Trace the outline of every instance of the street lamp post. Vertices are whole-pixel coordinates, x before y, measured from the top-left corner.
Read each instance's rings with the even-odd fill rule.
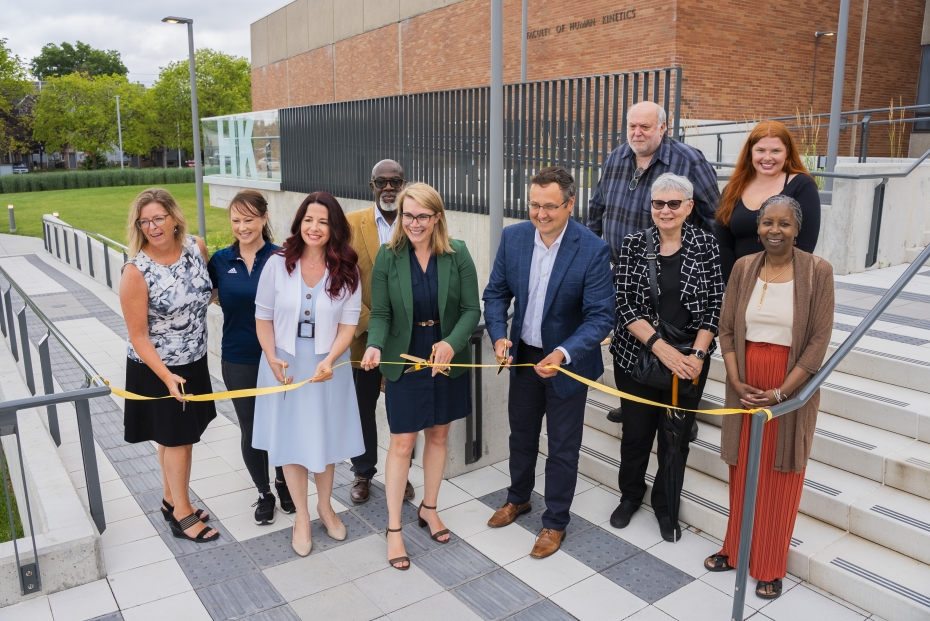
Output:
[[[837,33],[833,31],[817,31],[815,34],[815,45],[812,76],[812,82],[810,98],[810,104],[811,114],[813,111],[814,93],[817,62],[817,54],[819,42],[819,39],[824,36],[833,36]]]
[[[180,23],[187,24],[189,51],[189,66],[191,98],[193,140],[196,192],[198,207],[198,224],[201,237],[206,241],[206,230],[203,187],[203,174],[201,160],[199,121],[198,105],[196,89],[195,62],[193,35],[193,20],[189,18],[175,17],[168,16],[161,20],[166,23],[176,24]]]
[[[115,95],[116,105],[117,120],[119,143],[119,157],[121,170],[125,169],[124,168],[123,157],[123,148],[121,132],[120,105],[119,107],[119,95]]]

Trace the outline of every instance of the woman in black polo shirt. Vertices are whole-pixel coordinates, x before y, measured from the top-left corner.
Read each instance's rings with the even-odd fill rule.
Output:
[[[279,247],[271,243],[273,233],[269,222],[267,201],[259,191],[243,190],[238,193],[228,205],[232,230],[236,240],[232,245],[213,254],[208,265],[210,277],[224,315],[222,343],[222,376],[228,390],[256,388],[260,358],[262,351],[256,335],[255,308],[255,296],[261,273],[267,258]],[[241,430],[241,451],[244,462],[259,493],[254,518],[256,525],[272,524],[275,519],[275,497],[270,490],[268,453],[252,447],[252,432],[254,416],[255,397],[233,399]],[[286,484],[282,469],[277,467],[275,485],[280,500],[281,510],[288,514],[296,511]]]

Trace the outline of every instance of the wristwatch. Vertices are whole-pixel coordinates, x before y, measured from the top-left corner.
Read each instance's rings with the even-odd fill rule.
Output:
[[[692,349],[690,353],[700,360],[704,360],[706,357],[706,352],[698,349]]]

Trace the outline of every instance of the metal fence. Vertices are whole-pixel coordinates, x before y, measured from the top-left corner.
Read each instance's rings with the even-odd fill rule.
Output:
[[[35,345],[39,358],[44,395],[0,403],[0,437],[14,436],[17,446],[19,469],[22,480],[23,498],[17,500],[20,506],[25,505],[26,519],[32,546],[31,559],[22,560],[15,532],[11,502],[5,479],[6,473],[0,471],[0,481],[4,490],[6,512],[13,538],[15,558],[23,596],[41,590],[41,576],[32,515],[34,511],[29,497],[17,413],[21,410],[45,407],[49,432],[56,445],[61,444],[57,407],[59,403],[74,403],[83,462],[89,511],[99,533],[105,532],[106,526],[93,434],[89,399],[109,395],[110,389],[99,379],[93,379],[97,375],[93,368],[15,282],[1,266],[0,274],[10,285],[0,296],[0,331],[8,340],[10,350],[15,360],[23,364],[27,387],[32,395],[36,395],[35,374],[26,314],[28,308],[43,326],[44,333]],[[50,339],[55,339],[85,375],[85,386],[78,390],[55,393],[50,350]],[[18,310],[14,310],[14,290],[24,305]]]
[[[489,86],[288,108],[280,110],[282,190],[306,193],[323,190],[344,198],[371,199],[370,183],[372,166],[385,157],[401,162],[408,180],[427,182],[438,190],[449,210],[488,214]],[[504,139],[505,195],[504,216],[526,218],[526,184],[530,174],[545,166],[562,165],[571,171],[579,185],[574,217],[584,220],[591,192],[596,186],[607,154],[626,140],[625,126],[628,108],[639,101],[651,100],[665,107],[672,136],[679,135],[681,67],[674,67],[633,72],[506,85],[504,95],[505,134]]]

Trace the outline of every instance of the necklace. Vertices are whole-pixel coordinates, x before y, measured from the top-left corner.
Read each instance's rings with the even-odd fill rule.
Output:
[[[763,274],[762,278],[764,283],[758,306],[758,309],[762,309],[761,308],[767,288],[767,285],[775,280],[787,271],[793,265],[793,256],[788,265],[780,272],[770,280],[767,277],[767,257],[764,261],[763,268]]]

